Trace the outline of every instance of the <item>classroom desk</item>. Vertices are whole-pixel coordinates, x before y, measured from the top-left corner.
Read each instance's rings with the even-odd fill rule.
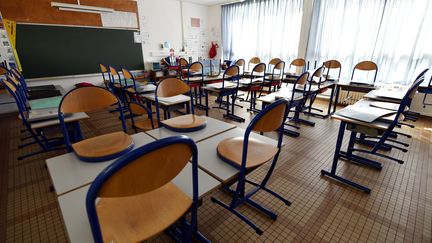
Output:
[[[382,101],[384,102],[399,103],[401,102],[403,97],[406,93],[408,89],[384,89],[384,91],[388,91],[385,95],[381,95],[383,91],[383,90],[379,89],[375,90],[373,90],[367,93],[364,97],[370,100]]]
[[[189,112],[189,104],[191,100],[189,96],[185,95],[176,95],[178,96],[166,97],[162,97],[158,98],[158,101],[160,108],[164,110],[164,118],[169,120],[170,116],[170,112],[176,110],[182,109],[186,104],[186,109],[188,114]],[[151,111],[151,104],[155,102],[155,93],[146,93],[139,96],[141,97],[147,101],[147,109],[148,107]]]
[[[229,119],[239,122],[244,122],[245,119],[234,114],[234,107],[236,106],[235,102],[238,96],[237,92],[239,91],[240,85],[237,88],[237,83],[227,81],[227,82],[223,83],[219,83],[211,85],[205,86],[201,89],[205,92],[205,104],[206,116],[208,116],[209,104],[208,98],[209,94],[216,95],[219,99],[220,105],[224,104],[223,97],[226,96],[227,98],[225,105],[226,107],[222,108],[221,106],[215,108],[226,109],[226,113],[222,117]],[[222,90],[222,85],[225,85],[223,89]],[[231,95],[231,101],[229,100]]]
[[[218,180],[222,182],[227,182],[234,178],[239,172],[239,170],[225,162],[220,159],[217,154],[217,145],[223,140],[227,138],[234,137],[244,137],[245,130],[241,128],[235,128],[212,137],[197,143],[198,151],[198,164],[200,168]],[[263,136],[253,132],[250,135],[251,137],[264,141],[268,144],[272,144],[277,145],[277,141],[268,137]]]
[[[196,77],[184,78],[184,80],[193,83],[201,83],[208,84],[222,82],[223,80],[223,74],[219,74],[218,76],[204,76],[204,78],[200,77]],[[226,78],[229,78],[228,74],[227,76],[226,74]]]
[[[52,158],[46,160],[47,167],[52,180],[56,195],[58,196],[77,189],[83,186],[90,184],[98,174],[115,160],[110,160],[105,162],[91,163],[82,161],[72,152]],[[135,144],[134,149],[151,142],[155,140],[153,138],[143,133],[140,133],[132,135]]]
[[[376,135],[373,133],[380,131],[384,131],[388,129],[389,125],[389,120],[383,119],[379,119],[375,121],[370,123],[357,120],[347,117],[339,115],[336,111],[336,113],[332,115],[332,119],[340,120],[340,126],[337,139],[334,156],[332,164],[331,171],[321,170],[321,175],[327,176],[361,190],[369,194],[371,190],[369,188],[354,182],[336,174],[337,170],[338,160],[341,158],[353,161],[357,163],[369,166],[379,170],[383,169],[381,163],[372,160],[358,155],[353,154],[353,150],[357,131],[362,131],[362,133],[369,133],[372,135]],[[345,130],[350,130],[351,133],[347,149],[347,151],[341,151],[341,148],[344,136]],[[356,105],[366,105],[366,103],[361,102],[358,104]]]
[[[29,122],[32,129],[39,129],[57,125],[61,124],[60,123],[60,122],[56,115],[55,118],[44,120],[37,121],[33,122]],[[74,113],[69,115],[64,118],[65,123],[68,123],[77,122],[81,120],[89,118],[87,114],[83,112],[78,112],[80,113]],[[41,111],[44,112],[53,112],[48,110],[47,110],[45,111]],[[55,112],[56,113],[57,113],[57,108]]]
[[[234,128],[237,126],[209,117],[206,117],[207,121],[206,127],[198,131],[181,133],[172,131],[164,127],[162,127],[145,132],[156,140],[172,136],[181,135],[185,135],[193,139],[197,143],[203,140]]]
[[[80,243],[93,242],[93,238],[88,218],[85,204],[87,192],[90,186],[89,184],[85,186],[77,189],[68,193],[59,196],[58,200],[70,243]],[[192,189],[192,163],[187,163],[184,169],[171,181],[189,196],[192,197],[193,192]],[[199,192],[198,194],[200,198],[221,185],[221,183],[200,169],[198,169],[198,174],[199,184],[198,188]],[[93,165],[96,163],[89,163]]]
[[[367,93],[375,89],[375,85],[363,84],[355,84],[350,82],[350,80],[345,79],[341,79],[336,82],[336,92],[334,96],[335,98],[333,105],[333,111],[330,113],[332,114],[336,112],[336,107],[339,100],[340,89],[341,90],[356,92]],[[330,112],[330,108],[329,106],[329,110]]]

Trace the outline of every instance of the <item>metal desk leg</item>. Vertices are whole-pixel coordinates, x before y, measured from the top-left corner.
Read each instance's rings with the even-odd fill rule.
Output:
[[[344,183],[350,186],[354,187],[363,191],[366,193],[370,193],[371,190],[368,188],[349,180],[339,176],[336,173],[338,161],[340,157],[341,147],[345,130],[346,126],[346,123],[342,121],[340,125],[334,156],[332,165],[331,172],[329,172],[325,170],[321,170],[321,174],[325,176],[327,176]]]
[[[336,88],[335,101],[334,99],[333,108],[333,112],[331,113],[335,113],[336,111],[337,105],[339,98],[340,88],[341,88],[340,86],[335,84]]]
[[[208,96],[209,96],[207,91],[205,91],[205,104],[206,110],[205,108],[206,116],[208,116],[209,110],[208,100]]]
[[[327,115],[331,115],[332,114],[331,109],[333,104],[334,92],[334,91],[336,84],[333,84],[331,89],[331,93],[329,102]]]

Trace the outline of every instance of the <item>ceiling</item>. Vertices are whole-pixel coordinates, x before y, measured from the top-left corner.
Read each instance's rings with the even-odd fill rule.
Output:
[[[205,5],[209,6],[214,5],[229,3],[236,2],[240,0],[182,0],[185,2],[190,2]]]

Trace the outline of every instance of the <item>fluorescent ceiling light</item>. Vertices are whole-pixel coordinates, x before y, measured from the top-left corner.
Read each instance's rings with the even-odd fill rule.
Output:
[[[115,9],[100,7],[84,5],[79,4],[79,2],[78,0],[78,4],[72,4],[55,2],[51,2],[51,6],[54,7],[58,7],[60,11],[61,10],[66,11],[85,12],[96,13],[109,12],[113,12],[114,10]]]

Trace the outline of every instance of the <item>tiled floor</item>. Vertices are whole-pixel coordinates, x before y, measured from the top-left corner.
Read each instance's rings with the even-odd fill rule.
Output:
[[[278,213],[278,218],[274,221],[246,205],[239,210],[257,223],[264,231],[263,235],[259,236],[235,216],[210,201],[211,195],[228,202],[229,196],[218,189],[205,198],[199,210],[199,229],[210,239],[216,242],[236,241],[247,242],[265,241],[294,242],[432,242],[432,119],[423,118],[416,122],[414,129],[404,128],[404,132],[414,135],[412,139],[399,138],[410,144],[409,151],[405,153],[395,150],[390,153],[406,162],[402,165],[380,159],[385,167],[380,171],[346,162],[340,162],[339,173],[371,188],[373,192],[369,195],[320,176],[320,169],[330,169],[339,124],[337,120],[313,118],[309,118],[317,123],[315,127],[302,126],[300,130],[301,134],[299,138],[284,137],[285,144],[276,169],[269,186],[291,201],[292,205],[288,207],[279,201],[263,192],[256,195],[256,200]],[[20,126],[16,115],[7,115],[0,118],[0,184],[0,242],[66,242],[67,238],[56,199],[53,193],[49,191],[50,179],[44,164],[45,159],[65,152],[63,151],[52,152],[17,162],[16,157],[26,151],[33,151],[35,146],[19,150]],[[118,122],[114,115],[105,113],[92,114],[92,120],[83,122],[82,127],[85,134],[90,136],[120,129]],[[259,179],[263,177],[268,167],[264,166],[251,173],[250,178]],[[222,111],[212,110],[209,115],[222,120]],[[239,109],[237,113],[250,120],[251,115],[244,110]],[[163,234],[153,240],[160,241],[167,241],[171,239]]]

